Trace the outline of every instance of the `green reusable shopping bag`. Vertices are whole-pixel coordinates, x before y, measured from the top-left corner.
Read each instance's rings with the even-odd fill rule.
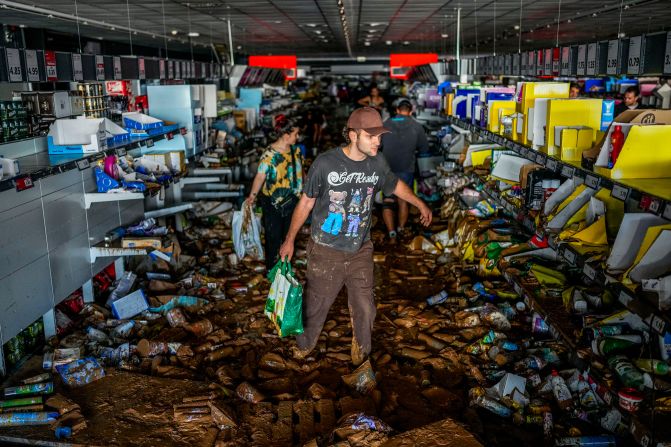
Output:
[[[268,297],[265,308],[265,313],[275,325],[280,337],[284,337],[303,333],[302,314],[302,286],[296,279],[289,262],[279,261],[267,276],[272,281]]]

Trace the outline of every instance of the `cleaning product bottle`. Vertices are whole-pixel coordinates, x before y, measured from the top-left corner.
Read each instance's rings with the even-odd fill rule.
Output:
[[[622,131],[622,127],[619,125],[615,125],[610,137],[611,145],[610,160],[608,166],[611,170],[616,162],[624,143],[625,137]]]
[[[566,409],[572,406],[573,402],[573,398],[571,393],[563,378],[559,374],[556,370],[552,371],[551,381],[553,393],[558,404],[562,409]]]

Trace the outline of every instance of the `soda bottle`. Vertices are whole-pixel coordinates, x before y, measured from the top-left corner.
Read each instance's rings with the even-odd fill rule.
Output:
[[[512,410],[497,401],[486,396],[482,395],[477,397],[473,400],[473,404],[479,406],[492,412],[502,417],[510,417],[512,414]]]
[[[558,404],[560,408],[565,410],[572,406],[573,402],[573,398],[570,391],[563,378],[559,374],[556,370],[553,370],[551,380],[553,393]]]
[[[631,388],[642,389],[644,382],[644,378],[642,373],[630,362],[628,358],[622,355],[618,355],[608,359],[608,364],[610,368],[614,370],[622,383],[626,386]]]
[[[667,375],[669,372],[669,368],[668,364],[660,360],[654,359],[635,359],[635,365],[640,369],[644,371],[649,373],[653,373],[659,375]]]
[[[610,137],[611,145],[610,159],[608,165],[609,168],[612,169],[618,158],[621,150],[624,144],[625,137],[622,131],[622,127],[619,125],[615,125]]]

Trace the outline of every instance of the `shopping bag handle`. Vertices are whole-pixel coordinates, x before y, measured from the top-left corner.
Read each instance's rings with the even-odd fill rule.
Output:
[[[280,262],[281,262],[281,270],[282,274],[286,274],[293,275],[293,272],[290,261],[282,259]]]

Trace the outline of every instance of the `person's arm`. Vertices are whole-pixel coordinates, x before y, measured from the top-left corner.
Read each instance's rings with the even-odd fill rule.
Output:
[[[357,103],[362,106],[367,106],[370,104],[370,100],[369,95],[358,100]]]
[[[311,198],[304,194],[303,194],[293,213],[291,223],[286,237],[280,248],[279,254],[281,260],[287,259],[289,261],[293,258],[295,238],[310,214],[316,202],[316,198]]]
[[[427,153],[429,152],[429,147],[427,137],[424,128],[421,124],[417,123],[418,125],[418,129],[417,149],[420,154]]]
[[[432,219],[432,213],[430,209],[422,200],[418,198],[404,182],[399,180],[396,184],[394,191],[394,195],[403,200],[418,208],[420,212],[420,222],[425,226],[430,226]]]
[[[261,172],[257,172],[251,187],[250,193],[245,202],[249,206],[253,205],[264,182],[267,174]]]

